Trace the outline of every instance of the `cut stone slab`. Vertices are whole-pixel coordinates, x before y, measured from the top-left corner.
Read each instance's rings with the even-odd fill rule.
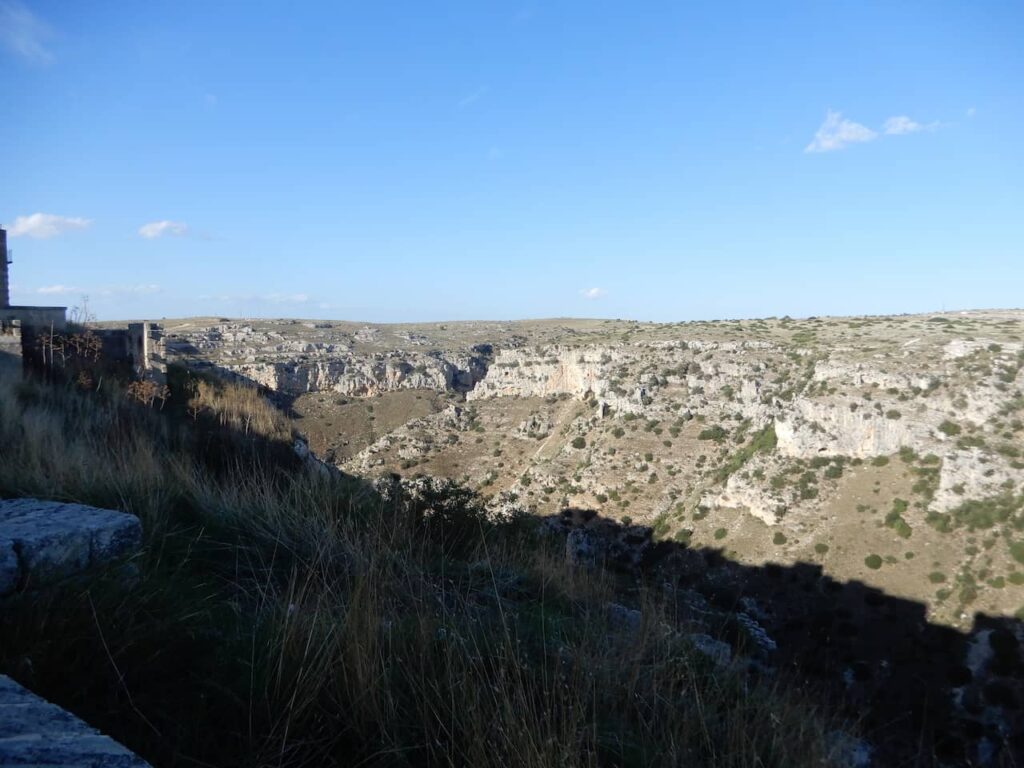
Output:
[[[33,766],[37,768],[149,768],[149,764],[118,743],[94,729],[65,710],[36,696],[6,676],[0,675],[0,766]]]
[[[9,593],[20,585],[29,588],[44,586],[102,564],[122,559],[136,552],[141,545],[141,525],[137,517],[125,513],[82,505],[32,499],[0,500],[0,595]]]
[[[0,595],[6,594],[14,590],[18,583],[20,569],[16,551],[12,541],[0,538]]]

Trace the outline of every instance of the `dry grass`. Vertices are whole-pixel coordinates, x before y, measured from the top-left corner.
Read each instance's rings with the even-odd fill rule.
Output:
[[[16,597],[0,612],[0,669],[77,712],[159,765],[317,766],[321,765],[624,766],[816,766],[837,764],[826,748],[827,723],[814,709],[787,692],[717,669],[693,650],[657,591],[571,570],[539,541],[528,522],[491,525],[471,507],[439,520],[414,507],[385,501],[360,480],[330,481],[298,473],[279,450],[291,428],[253,392],[209,383],[179,390],[163,413],[147,410],[113,392],[90,393],[26,383],[0,378],[0,494],[66,499],[126,510],[141,516],[147,534],[136,583],[128,587],[116,570],[50,592]],[[642,610],[640,628],[628,631],[610,621],[606,605],[614,599]]]

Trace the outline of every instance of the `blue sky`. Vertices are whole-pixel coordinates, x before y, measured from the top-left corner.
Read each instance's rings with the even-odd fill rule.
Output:
[[[378,321],[585,316],[669,320],[780,315],[889,313],[1022,305],[1024,279],[1024,5],[1020,2],[546,2],[318,3],[216,2],[80,3],[0,0],[0,221],[10,231],[15,302],[75,305],[84,294],[101,318],[214,315],[323,317]]]

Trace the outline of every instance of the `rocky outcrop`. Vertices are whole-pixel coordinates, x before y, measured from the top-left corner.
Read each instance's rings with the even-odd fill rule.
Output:
[[[301,360],[277,362],[260,362],[222,365],[224,369],[235,375],[282,394],[293,395],[318,391],[332,391],[352,396],[364,396],[403,389],[428,389],[443,391],[463,386],[467,376],[472,380],[472,375],[455,367],[451,362],[428,356],[392,355],[382,353],[368,356],[345,355],[323,360]]]
[[[589,392],[600,398],[610,389],[607,370],[612,363],[623,358],[622,349],[613,354],[609,348],[601,347],[573,348],[551,347],[540,350],[502,350],[497,356],[487,376],[469,395],[469,399],[505,396],[528,397],[567,394],[582,397]]]
[[[178,332],[166,345],[171,358],[183,359],[195,367],[211,367],[286,395],[299,395],[307,392],[332,391],[351,396],[366,396],[403,389],[421,389],[467,391],[486,375],[491,349],[489,345],[478,345],[456,353],[427,352],[379,348],[380,329],[366,327],[332,342],[297,339],[275,330],[258,330],[247,324],[227,323],[204,328],[188,333]]]
[[[101,565],[126,558],[137,551],[141,544],[141,526],[137,517],[120,512],[81,505],[31,499],[0,500],[0,596],[16,589],[41,587]]]
[[[941,419],[933,415],[915,414],[913,418],[904,418],[901,411],[899,418],[891,418],[870,408],[851,410],[845,402],[804,398],[798,398],[790,407],[781,412],[776,424],[779,451],[784,455],[802,458],[809,458],[820,454],[849,456],[861,458],[893,454],[906,445],[925,445],[932,442],[931,430]]]

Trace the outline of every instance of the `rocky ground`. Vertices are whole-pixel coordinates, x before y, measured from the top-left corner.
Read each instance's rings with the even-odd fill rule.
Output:
[[[551,515],[569,506],[597,510],[604,516],[652,525],[656,537],[716,549],[745,565],[812,563],[837,582],[855,581],[927,605],[931,620],[968,627],[975,612],[1012,616],[1024,603],[1024,311],[981,311],[918,316],[752,320],[670,324],[591,320],[382,325],[331,322],[195,319],[165,322],[169,357],[235,375],[264,385],[289,407],[314,450],[355,474],[426,474],[462,480],[489,496],[496,514],[515,510]]]

